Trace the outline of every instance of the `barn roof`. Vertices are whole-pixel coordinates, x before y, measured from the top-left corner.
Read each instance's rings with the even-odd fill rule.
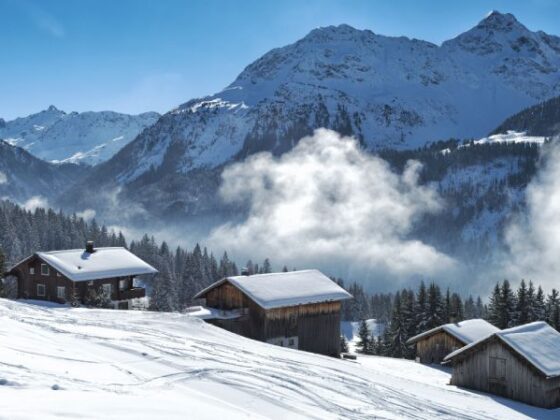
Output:
[[[102,247],[95,248],[95,252],[89,253],[82,249],[52,251],[48,252],[37,252],[36,255],[69,279],[75,281],[86,281],[107,278],[157,273],[156,269],[139,258],[123,247]]]
[[[351,298],[350,294],[318,270],[303,270],[299,271],[229,277],[215,283],[198,293],[194,298],[200,298],[212,289],[226,282],[230,283],[240,290],[262,308],[267,309],[332,301],[338,301]]]
[[[560,352],[560,333],[543,321],[539,321],[499,331],[489,336],[468,345],[447,355],[443,361],[449,361],[458,356],[471,349],[473,350],[482,343],[493,337],[499,338],[504,344],[508,346],[532,365],[548,377],[560,376],[560,359],[558,355]]]
[[[465,344],[469,344],[500,330],[486,321],[481,319],[472,319],[459,322],[460,323],[451,323],[445,324],[424,332],[413,337],[408,340],[406,344],[412,344],[441,331],[445,331],[457,339]]]

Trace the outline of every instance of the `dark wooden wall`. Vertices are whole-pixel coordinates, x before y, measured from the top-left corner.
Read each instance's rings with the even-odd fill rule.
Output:
[[[236,309],[248,309],[241,317],[231,320],[223,320],[217,319],[209,321],[213,324],[246,337],[263,341],[279,338],[298,337],[298,349],[337,357],[340,353],[340,302],[326,302],[314,304],[292,306],[267,310],[261,307],[230,283],[226,282],[210,291],[205,295],[207,307],[227,310]]]
[[[422,339],[416,343],[417,353],[417,357],[419,357],[421,363],[433,364],[432,363],[438,364],[442,362],[445,356],[454,351],[466,345],[443,330],[432,335]]]
[[[83,301],[89,289],[98,289],[104,284],[112,284],[112,291],[111,300],[119,300],[119,280],[124,278],[112,278],[87,281],[74,282],[63,275],[58,276],[56,269],[49,265],[49,275],[41,275],[41,265],[46,263],[38,257],[34,256],[29,259],[24,261],[12,270],[13,274],[18,277],[18,297],[29,299],[45,300],[59,303],[63,303],[71,299],[73,293],[77,299]],[[60,300],[57,296],[57,286],[65,286],[66,298]],[[37,296],[37,284],[45,284],[45,296]],[[127,276],[127,288],[132,287],[132,278]],[[30,267],[34,267],[34,275],[30,274]]]
[[[494,338],[480,345],[461,358],[454,361],[451,384],[494,394],[520,401],[533,405],[546,408],[560,407],[560,377],[548,379],[533,366],[498,339]]]

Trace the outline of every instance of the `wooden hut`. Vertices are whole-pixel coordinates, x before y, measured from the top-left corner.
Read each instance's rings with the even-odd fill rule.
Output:
[[[537,406],[547,408],[560,407],[560,333],[544,322],[536,322],[512,328],[502,330],[462,348],[446,356],[444,363],[451,363],[454,368],[450,384],[503,396]]]
[[[107,247],[95,248],[93,242],[89,241],[84,249],[62,250],[46,252],[36,252],[10,268],[6,275],[13,276],[17,279],[17,298],[53,301],[51,302],[62,303],[75,300],[84,303],[91,292],[102,292],[116,309],[128,309],[139,299],[145,297],[145,289],[136,284],[136,276],[155,274],[157,270],[124,248],[120,247]]]
[[[416,344],[417,353],[417,357],[421,363],[431,364],[434,363],[441,363],[446,355],[464,346],[498,331],[499,329],[482,319],[474,319],[453,323],[445,324],[429,330],[410,338],[407,342],[408,345]]]
[[[340,312],[342,300],[351,298],[350,294],[316,269],[300,271],[231,277],[224,278],[198,293],[194,298],[204,298],[206,302],[205,314],[202,318],[208,322],[244,336],[277,345],[333,356],[340,356]]]

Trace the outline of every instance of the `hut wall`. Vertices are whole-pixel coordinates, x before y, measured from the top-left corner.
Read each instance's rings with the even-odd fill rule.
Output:
[[[283,338],[288,339],[286,345],[290,347],[289,341],[294,340],[294,348],[311,352],[335,356],[340,355],[340,302],[326,302],[322,303],[303,305],[274,309],[266,311],[264,338],[267,342]]]
[[[465,357],[454,362],[451,384],[494,394],[520,401],[533,405],[547,408],[560,407],[560,378],[552,378],[548,379],[525,360],[515,353],[498,339],[495,339],[480,345],[480,348],[468,353]]]
[[[227,310],[243,308],[244,301],[242,292],[231,284],[226,282],[221,285],[207,292],[205,296],[207,306],[214,308]]]
[[[214,308],[227,310],[243,308],[247,310],[241,317],[230,320],[213,319],[210,323],[246,337],[285,346],[322,354],[338,356],[340,352],[340,302],[327,302],[278,308],[266,310],[258,305],[238,289],[226,281],[221,285],[207,292],[205,296],[207,306]]]
[[[434,363],[441,363],[446,355],[466,345],[454,337],[444,331],[441,331],[417,342],[417,355],[420,359],[420,362],[429,364]]]

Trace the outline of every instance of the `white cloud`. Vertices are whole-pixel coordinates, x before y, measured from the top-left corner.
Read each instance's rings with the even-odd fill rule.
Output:
[[[31,211],[33,211],[38,208],[46,208],[48,207],[48,203],[47,199],[41,196],[33,196],[24,203],[23,206],[26,210]]]
[[[418,275],[433,275],[449,269],[455,265],[455,261],[426,244],[407,237],[415,221],[424,214],[440,211],[442,204],[435,190],[417,184],[420,163],[410,161],[402,175],[395,174],[384,160],[361,151],[357,141],[322,128],[312,136],[303,138],[293,150],[277,158],[266,152],[252,156],[225,169],[220,193],[225,201],[231,203],[248,203],[249,210],[246,220],[240,223],[227,223],[213,230],[210,239],[212,246],[233,250],[238,257],[269,258],[279,264],[326,268],[338,275],[357,274],[380,281],[385,278],[405,279]]]
[[[86,209],[84,210],[76,213],[76,217],[77,216],[84,219],[84,221],[88,222],[92,220],[96,215],[96,211],[92,209]]]
[[[9,183],[6,175],[4,172],[0,171],[0,185]]]
[[[526,200],[527,208],[525,213],[517,216],[506,229],[506,242],[509,247],[510,254],[503,264],[504,273],[513,280],[528,278],[544,286],[558,288],[558,277],[560,270],[560,145],[551,145],[543,147],[542,165],[536,176],[526,189]]]

